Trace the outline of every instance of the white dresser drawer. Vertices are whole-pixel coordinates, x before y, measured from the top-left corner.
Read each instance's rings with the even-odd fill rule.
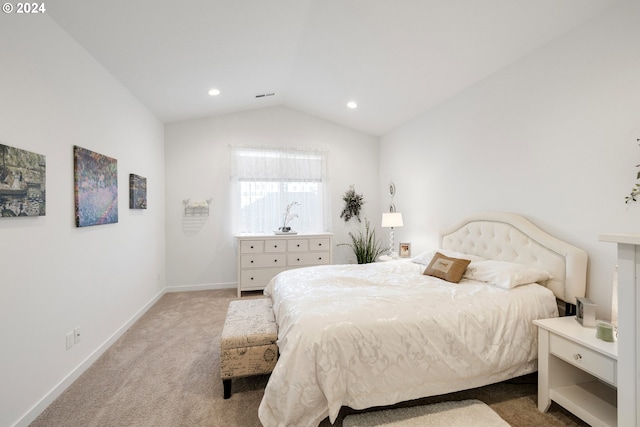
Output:
[[[568,340],[555,334],[550,334],[550,352],[558,357],[575,366],[615,386],[616,384],[616,361],[602,354]]]
[[[266,240],[264,246],[264,252],[267,253],[281,253],[286,252],[287,242],[284,240]]]
[[[255,289],[261,289],[267,286],[270,280],[279,273],[286,270],[283,268],[265,268],[263,269],[253,269],[241,271],[240,278],[240,287],[242,290]]]
[[[254,268],[277,267],[286,267],[286,256],[283,252],[283,254],[273,253],[275,254],[264,254],[242,255],[240,264],[241,268]]]
[[[321,265],[330,264],[330,252],[314,252],[312,253],[292,253],[288,254],[288,260],[287,258],[288,265],[293,267],[302,266]]]
[[[264,252],[264,240],[258,240],[252,241],[249,240],[245,241],[240,241],[240,253],[260,253]]]
[[[291,252],[308,252],[309,250],[309,240],[307,239],[290,239],[292,240],[288,240],[288,251]]]
[[[328,238],[313,238],[309,239],[309,249],[312,251],[328,251],[330,247],[330,239]]]

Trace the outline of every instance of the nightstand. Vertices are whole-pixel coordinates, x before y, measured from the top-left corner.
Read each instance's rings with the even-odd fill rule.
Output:
[[[617,342],[606,342],[595,338],[596,329],[581,326],[573,316],[538,320],[533,322],[538,328],[538,409],[542,412],[547,412],[552,400],[593,426],[617,426]]]

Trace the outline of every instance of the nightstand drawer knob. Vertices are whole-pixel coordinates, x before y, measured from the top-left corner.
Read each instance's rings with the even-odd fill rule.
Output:
[[[577,354],[573,354],[575,355],[573,356],[576,361],[580,361],[582,359],[582,355],[578,353]]]

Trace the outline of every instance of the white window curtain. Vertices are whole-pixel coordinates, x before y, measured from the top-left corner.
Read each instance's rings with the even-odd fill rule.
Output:
[[[290,221],[288,225],[294,231],[302,233],[311,233],[331,230],[330,199],[328,195],[327,152],[308,149],[249,147],[235,147],[231,146],[231,184],[233,229],[234,233],[272,233],[282,226],[287,206],[293,203],[290,213],[297,216]]]

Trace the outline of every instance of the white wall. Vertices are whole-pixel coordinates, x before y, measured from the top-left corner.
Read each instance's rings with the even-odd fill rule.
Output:
[[[3,144],[46,155],[46,217],[0,218],[0,267],[0,426],[27,425],[91,360],[102,350],[104,344],[144,307],[155,299],[164,288],[164,168],[163,126],[135,99],[46,15],[2,15],[0,20],[0,140]],[[77,229],[74,224],[73,151],[74,144],[118,159],[119,223]],[[148,178],[148,211],[128,210],[128,173],[134,173]],[[67,352],[65,344],[65,333],[81,326],[82,340]]]
[[[616,256],[615,244],[598,242],[599,232],[636,232],[640,224],[640,204],[625,205],[624,199],[635,183],[636,164],[640,163],[640,148],[636,142],[640,135],[640,6],[630,2],[582,27],[490,77],[382,138],[380,152],[381,181],[394,180],[397,186],[396,207],[403,212],[405,227],[397,231],[400,241],[412,241],[414,254],[438,245],[438,230],[472,212],[493,210],[519,212],[547,231],[588,251],[590,264],[587,295],[599,305],[598,315],[610,317],[611,285]]]
[[[166,190],[167,287],[235,287],[237,274],[235,242],[231,232],[230,203],[230,160],[229,145],[253,145],[303,147],[322,149],[329,151],[329,170],[332,199],[334,243],[348,242],[348,232],[358,228],[353,220],[346,224],[339,216],[344,204],[341,198],[350,185],[354,184],[357,191],[365,197],[364,214],[379,226],[378,139],[315,117],[282,107],[273,107],[204,119],[181,122],[167,125],[165,130],[166,146]],[[182,199],[200,200],[213,198],[210,217],[184,217]],[[334,248],[334,262],[349,262],[352,253],[348,247]]]

